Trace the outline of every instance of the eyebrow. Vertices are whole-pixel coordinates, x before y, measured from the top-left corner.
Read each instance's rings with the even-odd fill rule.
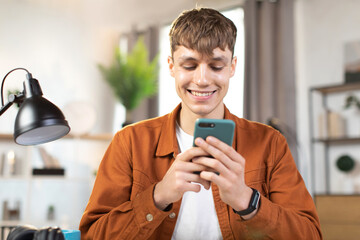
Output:
[[[227,63],[228,62],[228,58],[224,56],[218,56],[220,57],[215,57],[211,59],[214,61],[219,61]]]
[[[183,62],[188,61],[197,61],[199,60],[193,57],[187,56],[181,56],[179,59],[179,61]]]
[[[193,57],[187,56],[181,56],[179,59],[179,61],[183,62],[188,61],[198,61],[198,59]],[[228,58],[224,56],[220,56],[218,57],[214,57],[209,60],[212,61],[219,61],[227,63],[228,62]]]

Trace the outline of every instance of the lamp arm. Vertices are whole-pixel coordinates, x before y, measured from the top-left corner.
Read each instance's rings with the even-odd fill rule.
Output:
[[[29,80],[31,77],[32,79],[31,74],[27,69],[23,68],[16,68],[8,72],[5,76],[2,81],[1,88],[1,108],[2,106],[1,110],[1,114],[0,115],[8,109],[11,105],[7,107],[3,112],[2,109],[5,108],[4,103],[3,95],[3,91],[5,80],[9,74],[17,70],[23,70],[27,72],[27,76]]]
[[[11,104],[17,103],[19,104],[23,102],[24,96],[24,94],[23,93],[19,93],[18,95],[11,94],[9,95],[9,99],[8,103],[7,103],[1,107],[0,112],[0,116],[7,110],[13,105]]]
[[[8,103],[1,107],[0,112],[0,116],[9,108],[10,108],[13,103],[14,102],[8,102]]]

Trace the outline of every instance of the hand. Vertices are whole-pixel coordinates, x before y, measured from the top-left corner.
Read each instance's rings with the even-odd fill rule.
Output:
[[[215,170],[219,175],[212,171],[201,171],[200,177],[210,182],[217,184],[222,201],[230,206],[237,211],[246,209],[248,207],[252,193],[252,189],[248,187],[245,183],[244,168],[245,170],[245,159],[230,146],[214,137],[207,137],[206,141],[200,138],[195,139],[196,145],[207,153],[207,155],[210,155],[214,158],[206,157],[199,157],[193,160],[194,163],[202,164],[208,168]]]
[[[205,189],[210,189],[210,182],[201,177],[194,172],[201,172],[209,169],[204,165],[192,162],[192,159],[202,156],[208,155],[203,149],[197,147],[193,147],[185,151],[177,156],[174,162],[169,169],[162,180],[156,184],[154,191],[154,202],[157,208],[163,210],[170,204],[180,199],[186,191],[191,191],[198,192],[201,190],[201,186],[199,184],[203,185]]]

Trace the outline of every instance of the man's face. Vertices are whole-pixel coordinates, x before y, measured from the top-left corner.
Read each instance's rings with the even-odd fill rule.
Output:
[[[168,60],[170,72],[171,76],[175,78],[175,85],[177,93],[182,100],[182,111],[184,111],[188,114],[194,114],[199,117],[208,118],[223,118],[223,99],[228,91],[229,83],[229,79],[234,75],[236,63],[236,57],[232,58],[232,53],[227,47],[224,51],[219,48],[214,48],[212,56],[207,56],[196,51],[187,48],[183,46],[180,46],[174,51],[173,58],[169,57]]]

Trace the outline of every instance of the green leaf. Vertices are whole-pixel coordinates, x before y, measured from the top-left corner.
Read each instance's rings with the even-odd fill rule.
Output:
[[[360,110],[360,101],[356,96],[352,95],[351,95],[347,97],[345,101],[345,105],[344,108],[347,109],[354,105],[356,107]]]
[[[128,110],[132,110],[136,108],[144,98],[152,96],[157,93],[158,87],[157,88],[158,66],[158,54],[150,63],[148,51],[144,43],[144,39],[140,37],[131,52],[127,55],[122,54],[119,48],[116,48],[112,65],[108,67],[106,67],[100,64],[98,66],[104,78],[112,88],[114,93],[117,98],[124,106]]]

